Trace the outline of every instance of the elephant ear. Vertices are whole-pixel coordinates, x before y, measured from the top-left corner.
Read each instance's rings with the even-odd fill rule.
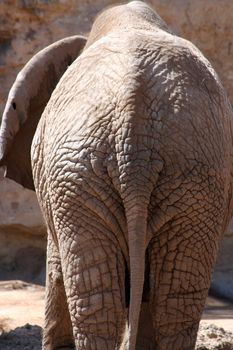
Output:
[[[9,93],[8,98],[3,115],[0,131],[0,166],[6,166],[5,176],[14,180],[29,189],[34,189],[32,174],[30,154],[32,140],[39,120],[53,91],[61,77],[68,67],[80,54],[86,43],[86,38],[79,36],[73,36],[58,41],[42,50],[31,59],[19,73]]]

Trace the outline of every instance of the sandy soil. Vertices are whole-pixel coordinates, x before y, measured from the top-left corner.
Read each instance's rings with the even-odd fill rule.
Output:
[[[44,287],[26,283],[21,281],[5,281],[0,283],[0,350],[41,350],[41,337],[43,320],[44,298],[45,291]]]
[[[18,281],[5,281],[0,283],[0,350],[41,350],[41,336],[43,321],[44,297],[44,287],[39,286]],[[209,296],[201,323],[198,338],[196,350],[233,350],[233,304],[210,297]]]
[[[45,292],[45,288],[41,286],[30,284],[20,281],[6,281],[4,282],[0,282],[0,324],[3,325],[4,330],[7,331],[11,330],[17,327],[23,326],[27,323],[34,324],[42,326],[43,322],[44,296]]]

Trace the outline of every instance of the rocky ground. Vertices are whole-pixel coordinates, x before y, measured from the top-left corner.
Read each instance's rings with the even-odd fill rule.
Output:
[[[8,281],[6,282],[0,282],[0,350],[41,350],[41,336],[43,320],[44,292],[44,287],[18,281]],[[197,350],[233,350],[233,304],[213,298],[208,298],[203,318],[201,322],[196,349]]]
[[[196,346],[196,350],[233,350],[233,332],[229,332],[222,328],[210,323],[211,324],[202,324],[200,325],[198,337]]]

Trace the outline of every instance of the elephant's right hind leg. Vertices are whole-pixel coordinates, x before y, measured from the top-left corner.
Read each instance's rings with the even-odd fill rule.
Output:
[[[61,268],[60,257],[58,250],[51,234],[52,233],[48,233],[47,265],[46,291],[45,310],[45,320],[43,336],[43,343],[42,350],[74,350],[75,348],[71,323],[70,317],[67,304]]]

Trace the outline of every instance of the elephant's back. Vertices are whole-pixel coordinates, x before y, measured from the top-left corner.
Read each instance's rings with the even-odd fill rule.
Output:
[[[209,63],[191,43],[164,32],[152,33],[145,31],[132,33],[124,32],[122,36],[116,33],[93,44],[73,63],[61,79],[50,100],[43,116],[45,123],[50,126],[45,128],[45,160],[50,168],[55,168],[58,162],[69,163],[70,158],[75,165],[81,159],[101,170],[108,163],[113,172],[111,177],[121,179],[115,182],[118,189],[134,174],[146,173],[143,180],[139,177],[135,187],[149,179],[155,185],[158,173],[169,174],[174,177],[181,173],[191,176],[197,171],[197,177],[202,171],[207,178],[210,171],[220,177],[226,177],[229,171],[223,176],[224,169],[230,169],[230,110],[225,94],[216,74]]]
[[[184,133],[193,132],[194,124],[197,129],[200,124],[204,127],[212,126],[219,130],[219,125],[223,123],[229,113],[227,102],[222,86],[214,70],[198,49],[189,42],[161,30],[154,33],[141,31],[114,33],[101,39],[85,50],[69,68],[61,79],[50,100],[44,114],[46,122],[50,124],[50,130],[56,134],[60,131],[61,134],[72,133],[80,134],[84,132],[89,133],[92,125],[101,122],[107,116],[109,124],[115,124],[119,129],[130,109],[137,116],[134,120],[135,125],[142,115],[145,122],[155,121],[155,130],[160,131],[162,123],[164,136],[171,129],[186,127]],[[206,112],[204,117],[203,110]]]

